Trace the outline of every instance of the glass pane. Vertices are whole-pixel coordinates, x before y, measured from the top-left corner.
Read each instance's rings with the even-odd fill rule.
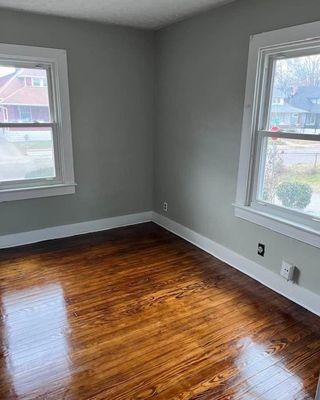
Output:
[[[320,55],[311,55],[307,56],[277,60],[275,66],[273,85],[271,92],[271,101],[268,125],[266,129],[276,132],[280,130],[288,132],[315,134],[320,134]]]
[[[45,178],[50,178],[55,177],[54,148],[51,128],[0,128],[0,182]]]
[[[260,199],[269,203],[304,212],[316,216],[320,217],[320,142],[293,139],[267,138],[264,168],[261,181]]]
[[[0,122],[4,123],[6,122],[13,123],[50,122],[49,98],[48,94],[47,75],[47,70],[35,68],[19,68],[3,66],[0,65]]]

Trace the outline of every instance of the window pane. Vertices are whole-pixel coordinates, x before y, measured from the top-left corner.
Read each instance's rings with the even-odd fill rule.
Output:
[[[6,122],[17,123],[21,122],[25,123],[36,122],[50,122],[49,99],[47,81],[47,72],[45,69],[31,68],[18,68],[3,66],[0,65],[0,122],[4,123]]]
[[[265,161],[259,198],[272,204],[300,211],[316,216],[320,217],[320,142],[293,139],[267,138]]]
[[[305,56],[287,59],[283,59],[275,61],[275,68],[273,84],[271,92],[271,101],[268,125],[267,129],[276,132],[280,130],[288,132],[320,134],[320,55]]]
[[[4,182],[18,180],[23,180],[55,177],[54,148],[51,128],[0,128],[0,182]]]

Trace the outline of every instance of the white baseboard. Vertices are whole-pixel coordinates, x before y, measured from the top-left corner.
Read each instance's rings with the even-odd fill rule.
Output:
[[[289,283],[273,272],[250,260],[178,223],[154,212],[149,211],[140,213],[102,219],[66,225],[47,228],[14,234],[0,236],[0,249],[24,245],[54,239],[107,230],[119,227],[133,225],[152,221],[188,241],[210,254],[232,266],[266,286],[291,300],[312,312],[320,316],[320,296],[300,286]]]
[[[157,224],[188,241],[210,254],[249,276],[278,293],[307,309],[320,317],[320,296],[302,287],[286,281],[278,275],[255,262],[250,260],[219,244],[172,220],[157,213],[153,213],[153,221]]]
[[[153,213],[150,211],[140,213],[108,218],[84,222],[47,228],[25,232],[0,236],[0,248],[6,248],[29,244],[48,240],[73,236],[83,234],[107,230],[119,227],[133,225],[148,222],[152,220]]]

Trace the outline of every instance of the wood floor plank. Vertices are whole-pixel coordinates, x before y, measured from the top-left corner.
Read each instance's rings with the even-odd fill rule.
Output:
[[[0,293],[1,297],[0,346],[0,399],[136,400],[140,399],[187,400],[313,399],[320,367],[320,319],[293,303],[174,235],[151,223],[0,251]]]

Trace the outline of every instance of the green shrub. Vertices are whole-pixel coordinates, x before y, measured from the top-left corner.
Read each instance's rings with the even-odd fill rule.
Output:
[[[285,207],[297,209],[302,209],[306,208],[309,204],[311,200],[312,194],[312,189],[310,185],[296,182],[284,182],[279,185],[276,192],[278,198],[282,203]]]

